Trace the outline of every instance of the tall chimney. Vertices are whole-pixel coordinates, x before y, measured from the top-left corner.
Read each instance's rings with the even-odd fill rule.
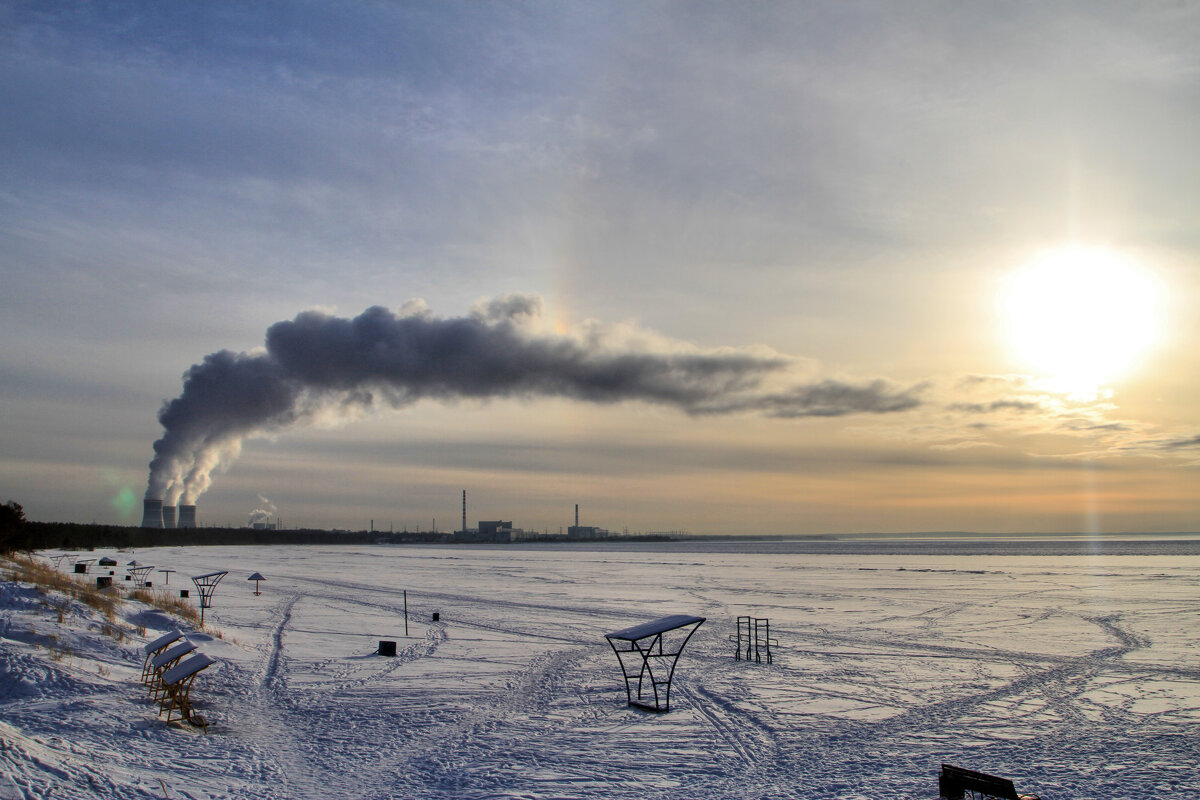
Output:
[[[575,527],[578,528],[579,526],[579,505],[575,503]]]
[[[462,493],[462,532],[465,534],[467,530],[467,516],[466,493],[465,488]]]
[[[167,528],[176,528],[176,507],[167,505],[162,507],[162,527]]]
[[[196,520],[196,504],[186,505],[181,504],[178,508],[178,515],[177,528],[193,528],[197,527]]]
[[[145,498],[144,501],[144,512],[141,527],[146,528],[163,528],[162,500],[158,499]]]

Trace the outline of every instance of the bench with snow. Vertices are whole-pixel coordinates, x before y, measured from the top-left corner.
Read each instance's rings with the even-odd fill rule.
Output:
[[[179,712],[179,718],[188,722],[194,726],[207,730],[208,722],[194,710],[190,694],[195,678],[200,672],[217,661],[204,653],[197,653],[163,673],[161,679],[164,693],[160,702],[159,713],[167,712],[166,722],[171,722],[175,712]]]
[[[184,638],[179,642],[165,649],[151,659],[151,670],[147,683],[149,687],[152,699],[156,701],[160,700],[166,692],[164,681],[165,673],[178,664],[182,658],[196,649],[196,644]]]
[[[939,797],[951,800],[961,800],[969,795],[972,798],[1000,798],[1004,800],[1039,800],[1038,795],[1018,794],[1011,780],[942,763],[939,778]]]
[[[628,705],[655,712],[666,712],[670,710],[670,691],[675,667],[685,645],[706,618],[687,615],[672,615],[607,634],[606,638],[618,658],[625,681]],[[676,631],[680,633],[671,638],[671,650],[664,649],[664,635]],[[618,648],[617,642],[628,643],[628,648]],[[636,698],[632,687],[636,681]],[[653,703],[648,702],[652,693]]]
[[[147,682],[151,674],[151,661],[153,657],[161,652],[170,645],[176,642],[183,637],[182,631],[175,629],[166,633],[144,646],[145,659],[143,668],[142,681]]]

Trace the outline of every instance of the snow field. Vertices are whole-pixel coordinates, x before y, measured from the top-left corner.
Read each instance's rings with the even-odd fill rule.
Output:
[[[120,643],[97,632],[99,620],[79,606],[60,624],[33,587],[0,583],[0,770],[22,797],[205,798],[935,798],[937,766],[943,761],[999,774],[1046,798],[1110,798],[1196,795],[1200,709],[1198,556],[1111,556],[985,555],[692,552],[682,543],[668,547],[312,547],[166,548],[137,551],[138,562],[177,569],[169,588],[191,588],[185,576],[229,568],[205,617],[225,638],[202,635],[201,649],[223,662],[199,676],[193,693],[211,724],[208,734],[158,720],[139,683],[142,640]],[[673,612],[708,616],[679,661],[669,715],[627,709],[620,670],[602,634]],[[766,617],[779,644],[772,665],[734,661],[731,636],[738,615]],[[126,617],[153,638],[173,622],[130,602]],[[372,654],[382,639],[398,642],[395,659]],[[259,598],[245,577],[255,570],[267,576]],[[56,656],[48,646],[52,635],[72,652]],[[404,637],[403,590],[408,592],[409,636]]]

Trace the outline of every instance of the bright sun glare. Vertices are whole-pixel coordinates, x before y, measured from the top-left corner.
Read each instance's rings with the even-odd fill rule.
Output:
[[[1060,389],[1080,394],[1090,394],[1134,369],[1159,338],[1161,327],[1160,291],[1155,281],[1112,251],[1070,248],[1044,252],[1012,276],[1002,303],[1012,345],[1021,360]]]

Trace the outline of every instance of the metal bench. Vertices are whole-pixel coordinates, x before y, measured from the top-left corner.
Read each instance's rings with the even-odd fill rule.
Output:
[[[207,731],[208,723],[203,717],[195,712],[190,694],[195,678],[200,672],[217,661],[204,653],[197,653],[163,673],[161,679],[164,692],[160,701],[159,714],[166,712],[166,722],[171,722],[174,714],[178,712],[179,718]]]
[[[675,667],[685,645],[706,618],[687,615],[672,615],[607,634],[606,638],[617,657],[624,676],[628,705],[656,712],[670,711],[670,691]],[[669,650],[664,647],[664,635],[676,631],[681,632],[671,639],[672,643]],[[628,643],[628,649],[618,649],[617,642]],[[636,682],[636,698],[632,686]],[[648,702],[652,694],[653,703]]]
[[[1011,780],[942,763],[939,778],[939,797],[949,800],[962,800],[969,795],[972,798],[999,798],[1003,800],[1040,800],[1037,795],[1018,794]]]

